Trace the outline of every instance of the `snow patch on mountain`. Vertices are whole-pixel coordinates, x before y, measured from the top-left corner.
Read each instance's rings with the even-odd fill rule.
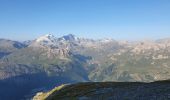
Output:
[[[58,38],[57,39],[54,35],[50,34],[46,34],[46,35],[40,37],[34,40],[29,46],[30,47],[56,47]]]
[[[67,34],[69,35],[66,35],[58,39],[65,41],[78,41],[79,39],[79,38],[72,34]]]
[[[37,39],[36,38],[36,42],[42,43],[45,44],[54,44],[52,43],[56,42],[57,38],[51,34],[47,34],[43,36],[42,36]]]

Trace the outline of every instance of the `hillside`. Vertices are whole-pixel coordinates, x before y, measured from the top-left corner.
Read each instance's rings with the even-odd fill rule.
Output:
[[[170,98],[170,81],[160,81],[158,82],[147,83],[131,82],[98,82],[80,83],[68,85],[63,85],[59,86],[48,92],[44,93],[37,93],[33,100],[169,100]]]
[[[30,98],[36,93],[40,91],[46,91],[56,86],[63,84],[69,84],[81,82],[105,82],[109,81],[120,82],[152,82],[162,80],[169,80],[170,78],[170,39],[163,39],[154,41],[150,40],[136,41],[117,41],[113,39],[104,39],[96,40],[84,38],[80,38],[75,36],[71,34],[60,37],[57,37],[51,34],[47,34],[33,40],[21,42],[3,39],[0,40],[0,84],[5,84],[0,86],[0,99],[11,99],[16,100],[24,98]],[[4,91],[8,92],[10,95],[6,95]],[[9,87],[13,88],[12,92]],[[30,86],[26,88],[23,86],[29,86]]]

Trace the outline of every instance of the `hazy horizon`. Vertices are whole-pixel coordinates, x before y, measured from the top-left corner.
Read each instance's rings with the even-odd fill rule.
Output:
[[[93,38],[87,37],[77,36],[74,34],[71,35],[74,35],[75,37],[87,39],[97,40],[108,39],[112,39],[118,41],[126,41],[133,42],[148,41],[155,41],[163,39],[170,39],[170,37],[164,37],[153,39],[155,38],[147,38],[133,39],[118,39],[110,37],[105,37],[97,38]],[[37,37],[31,38],[33,39],[26,39],[18,40],[20,39],[7,38],[9,37],[5,38],[6,37],[2,38],[0,36],[0,39],[5,39],[9,40],[22,42],[27,41],[31,41],[39,38],[48,34],[51,34],[55,36],[57,38],[62,38],[60,37],[69,35],[72,33],[60,35],[56,36],[56,35],[51,33],[47,33],[47,34],[43,34]]]

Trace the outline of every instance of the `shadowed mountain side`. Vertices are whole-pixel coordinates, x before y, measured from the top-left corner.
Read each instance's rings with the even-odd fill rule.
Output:
[[[46,91],[53,88],[54,87],[60,85],[64,83],[73,83],[77,82],[74,80],[74,81],[66,77],[61,77],[53,76],[49,77],[47,74],[42,72],[42,73],[31,74],[27,74],[13,77],[6,79],[0,81],[0,100],[17,100],[24,99],[32,97],[36,93],[40,91]]]
[[[7,52],[0,52],[0,59],[4,57],[5,56],[9,55],[11,53]]]
[[[74,54],[73,56],[77,59],[81,61],[82,62],[86,63],[87,61],[92,59],[92,57],[90,56],[85,56],[78,54]]]

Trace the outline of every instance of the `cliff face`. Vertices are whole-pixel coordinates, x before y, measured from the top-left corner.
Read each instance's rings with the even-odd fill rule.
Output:
[[[158,82],[145,83],[133,82],[96,82],[80,83],[69,85],[62,85],[58,87],[54,88],[54,89],[46,93],[37,93],[33,100],[76,100],[166,100],[170,99],[170,81],[160,81]]]

